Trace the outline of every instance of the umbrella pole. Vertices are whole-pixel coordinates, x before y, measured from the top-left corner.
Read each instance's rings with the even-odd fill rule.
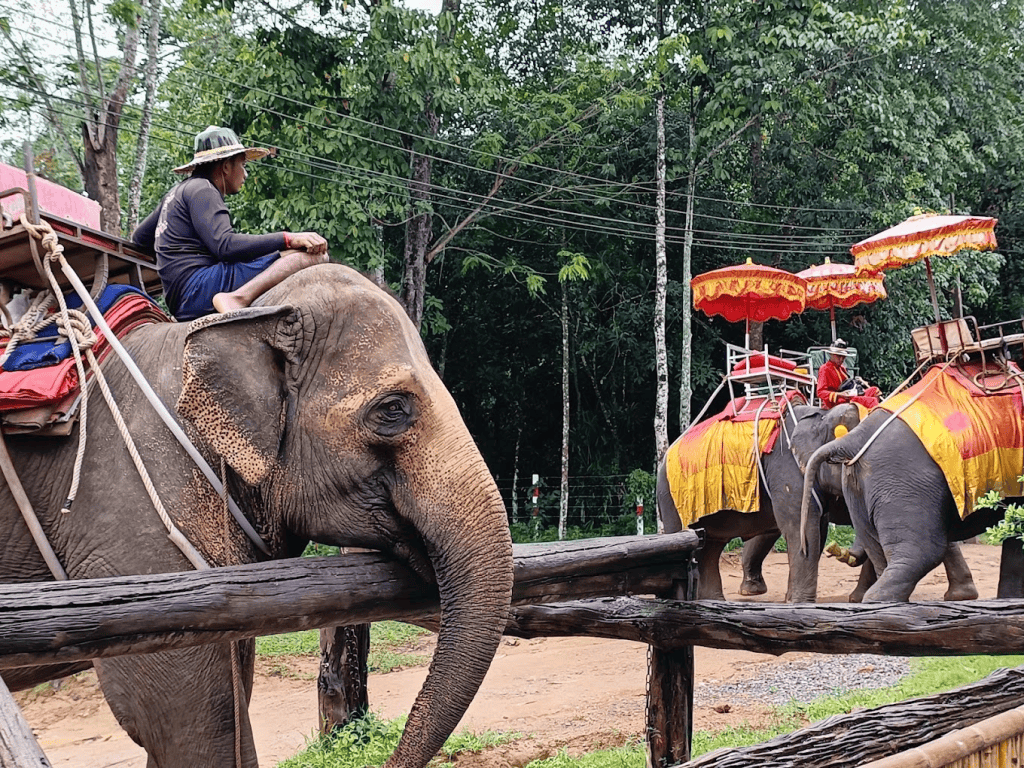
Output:
[[[927,279],[929,287],[931,300],[933,307],[937,325],[940,321],[940,313],[939,308],[932,270],[930,263],[930,259],[926,258],[924,259],[926,267]]]
[[[833,344],[835,343],[837,336],[835,319],[834,306],[830,306],[830,320],[832,340]]]

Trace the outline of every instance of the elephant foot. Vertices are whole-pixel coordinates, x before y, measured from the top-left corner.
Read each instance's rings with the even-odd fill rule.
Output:
[[[944,601],[951,601],[976,600],[979,596],[979,592],[973,582],[966,585],[949,586],[943,597]]]
[[[750,578],[744,579],[739,589],[740,595],[747,596],[753,596],[765,594],[768,590],[766,583],[762,577]]]
[[[716,590],[712,589],[706,589],[701,585],[699,585],[697,599],[700,600],[720,600],[725,601],[724,591],[720,588]]]
[[[848,597],[848,603],[859,603],[863,602],[863,599],[866,592],[866,589],[861,590],[859,589],[851,593]]]

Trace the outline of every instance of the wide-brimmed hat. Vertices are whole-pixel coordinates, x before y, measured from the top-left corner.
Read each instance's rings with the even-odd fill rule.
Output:
[[[834,355],[849,356],[854,353],[848,348],[847,343],[840,338],[834,341],[827,351],[829,355]]]
[[[210,126],[195,136],[194,145],[194,158],[187,164],[174,168],[174,172],[182,174],[190,173],[198,165],[225,159],[244,152],[248,160],[254,160],[262,158],[271,153],[267,149],[244,147],[234,131],[229,128],[214,126]]]

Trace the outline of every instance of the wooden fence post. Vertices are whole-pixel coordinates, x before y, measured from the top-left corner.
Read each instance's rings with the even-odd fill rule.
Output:
[[[1024,598],[1024,552],[1021,539],[1017,538],[1011,538],[1003,541],[1002,545],[997,593],[997,598]]]
[[[693,718],[694,652],[692,645],[672,650],[666,650],[651,644],[649,654],[647,705],[648,768],[663,768],[689,761],[691,752]],[[672,594],[657,595],[669,599],[696,600],[698,575],[696,558],[691,557],[686,566],[685,580],[675,582]]]
[[[0,766],[7,768],[49,768],[51,765],[33,735],[31,730],[4,681],[0,677]]]
[[[366,714],[369,710],[367,686],[370,624],[330,627],[320,629],[321,660],[317,682],[319,709],[320,731],[325,735]]]

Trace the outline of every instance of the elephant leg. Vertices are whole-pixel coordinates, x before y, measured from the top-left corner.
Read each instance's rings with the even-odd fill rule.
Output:
[[[756,536],[745,542],[742,549],[741,560],[743,572],[743,578],[739,591],[740,595],[751,596],[765,594],[768,590],[762,571],[763,563],[768,554],[772,551],[779,535],[777,531]]]
[[[240,643],[239,673],[242,692],[239,715],[241,730],[236,744],[235,708],[230,645],[215,645],[143,655],[97,660],[95,664],[103,692],[115,716],[132,739],[147,751],[149,768],[222,768],[226,766],[256,768],[257,760],[248,713],[248,703],[253,687],[254,641]],[[236,760],[236,749],[240,749],[242,759]]]
[[[728,542],[709,538],[698,554],[698,592],[697,599],[720,600],[725,600],[719,564],[721,555]]]
[[[979,593],[973,579],[972,573],[965,559],[957,542],[950,542],[943,563],[949,585],[943,599],[947,601],[973,600],[978,598]]]
[[[871,560],[867,559],[863,564],[861,568],[857,584],[853,592],[849,595],[848,600],[851,603],[858,603],[862,602],[867,591],[877,580],[877,574],[874,566]]]

